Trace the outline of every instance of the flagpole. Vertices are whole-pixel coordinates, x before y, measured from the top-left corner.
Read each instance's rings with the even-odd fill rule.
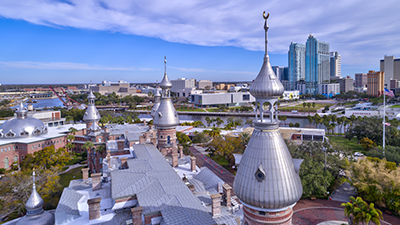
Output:
[[[383,157],[385,157],[385,125],[386,127],[385,122],[385,109],[386,99],[385,101],[386,97],[385,99],[386,94],[385,91],[386,91],[384,88],[383,92],[384,98],[383,102],[384,100],[384,106],[383,121]]]

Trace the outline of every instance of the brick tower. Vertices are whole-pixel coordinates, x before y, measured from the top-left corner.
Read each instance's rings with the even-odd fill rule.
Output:
[[[264,11],[265,26],[265,49],[264,62],[258,75],[251,85],[250,92],[256,99],[256,116],[254,122],[255,128],[248,145],[244,153],[234,181],[233,187],[234,191],[244,206],[243,211],[244,211],[243,224],[248,225],[276,224],[283,225],[291,225],[292,221],[293,207],[300,198],[303,191],[301,181],[294,167],[293,160],[283,139],[279,130],[279,122],[275,109],[278,98],[284,91],[283,86],[273,71],[270,64],[267,49],[267,37],[268,25],[267,21],[269,14],[266,17]],[[270,105],[269,110],[269,118],[264,118],[264,114],[263,104],[267,102]]]
[[[157,130],[157,141],[158,139],[157,147],[161,152],[164,155],[175,153],[177,152],[176,133],[176,126],[179,125],[179,120],[178,115],[173,105],[171,98],[171,90],[172,84],[169,80],[167,76],[166,69],[166,58],[164,61],[165,70],[164,77],[160,84],[162,91],[160,104],[157,111],[154,116],[154,124]]]

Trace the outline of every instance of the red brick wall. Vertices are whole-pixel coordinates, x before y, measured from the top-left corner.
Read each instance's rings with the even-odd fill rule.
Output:
[[[264,215],[259,214],[259,212],[250,208],[246,207],[243,208],[244,214],[244,224],[253,225],[263,225],[267,224],[272,225],[291,225],[292,223],[292,218],[293,212],[291,208],[288,209],[284,211],[276,212],[268,212]]]

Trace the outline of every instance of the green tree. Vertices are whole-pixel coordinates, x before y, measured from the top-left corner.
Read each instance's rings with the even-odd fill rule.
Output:
[[[291,121],[289,124],[289,127],[294,127],[294,125]]]
[[[368,205],[360,196],[355,199],[352,195],[349,199],[350,202],[340,204],[345,207],[344,212],[346,217],[348,217],[349,224],[358,224],[360,223],[369,225],[371,220],[374,224],[379,225],[380,225],[380,219],[383,219],[382,214],[382,213],[379,209],[375,209],[373,202]]]
[[[372,140],[367,137],[365,137],[361,139],[360,142],[360,143],[364,149],[368,151],[369,150],[373,147],[376,146],[376,143],[372,141]]]
[[[297,121],[294,125],[294,127],[300,127],[300,125]]]
[[[73,134],[73,135],[77,135],[75,134],[79,131],[75,128],[73,127],[70,127],[69,130],[69,132]]]
[[[28,170],[31,168],[37,168],[41,170],[49,169],[53,167],[58,167],[56,168],[60,169],[64,166],[66,162],[70,161],[72,158],[71,154],[65,149],[64,148],[60,148],[56,150],[53,145],[41,149],[43,150],[35,152],[33,154],[27,154],[23,161],[22,161],[20,165],[23,170]]]
[[[316,105],[315,101],[314,103],[313,101],[312,104],[313,109],[315,109]]]
[[[305,108],[307,105],[307,103],[305,102],[302,103],[303,108],[303,112],[305,112]]]

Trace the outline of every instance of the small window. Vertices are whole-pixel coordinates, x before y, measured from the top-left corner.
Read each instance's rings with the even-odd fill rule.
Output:
[[[9,168],[9,160],[7,156],[4,160],[4,168],[7,169]]]
[[[18,156],[16,154],[14,157],[14,162],[18,162]]]
[[[244,102],[245,101],[251,100],[250,99],[250,95],[248,94],[244,94],[242,97]]]

